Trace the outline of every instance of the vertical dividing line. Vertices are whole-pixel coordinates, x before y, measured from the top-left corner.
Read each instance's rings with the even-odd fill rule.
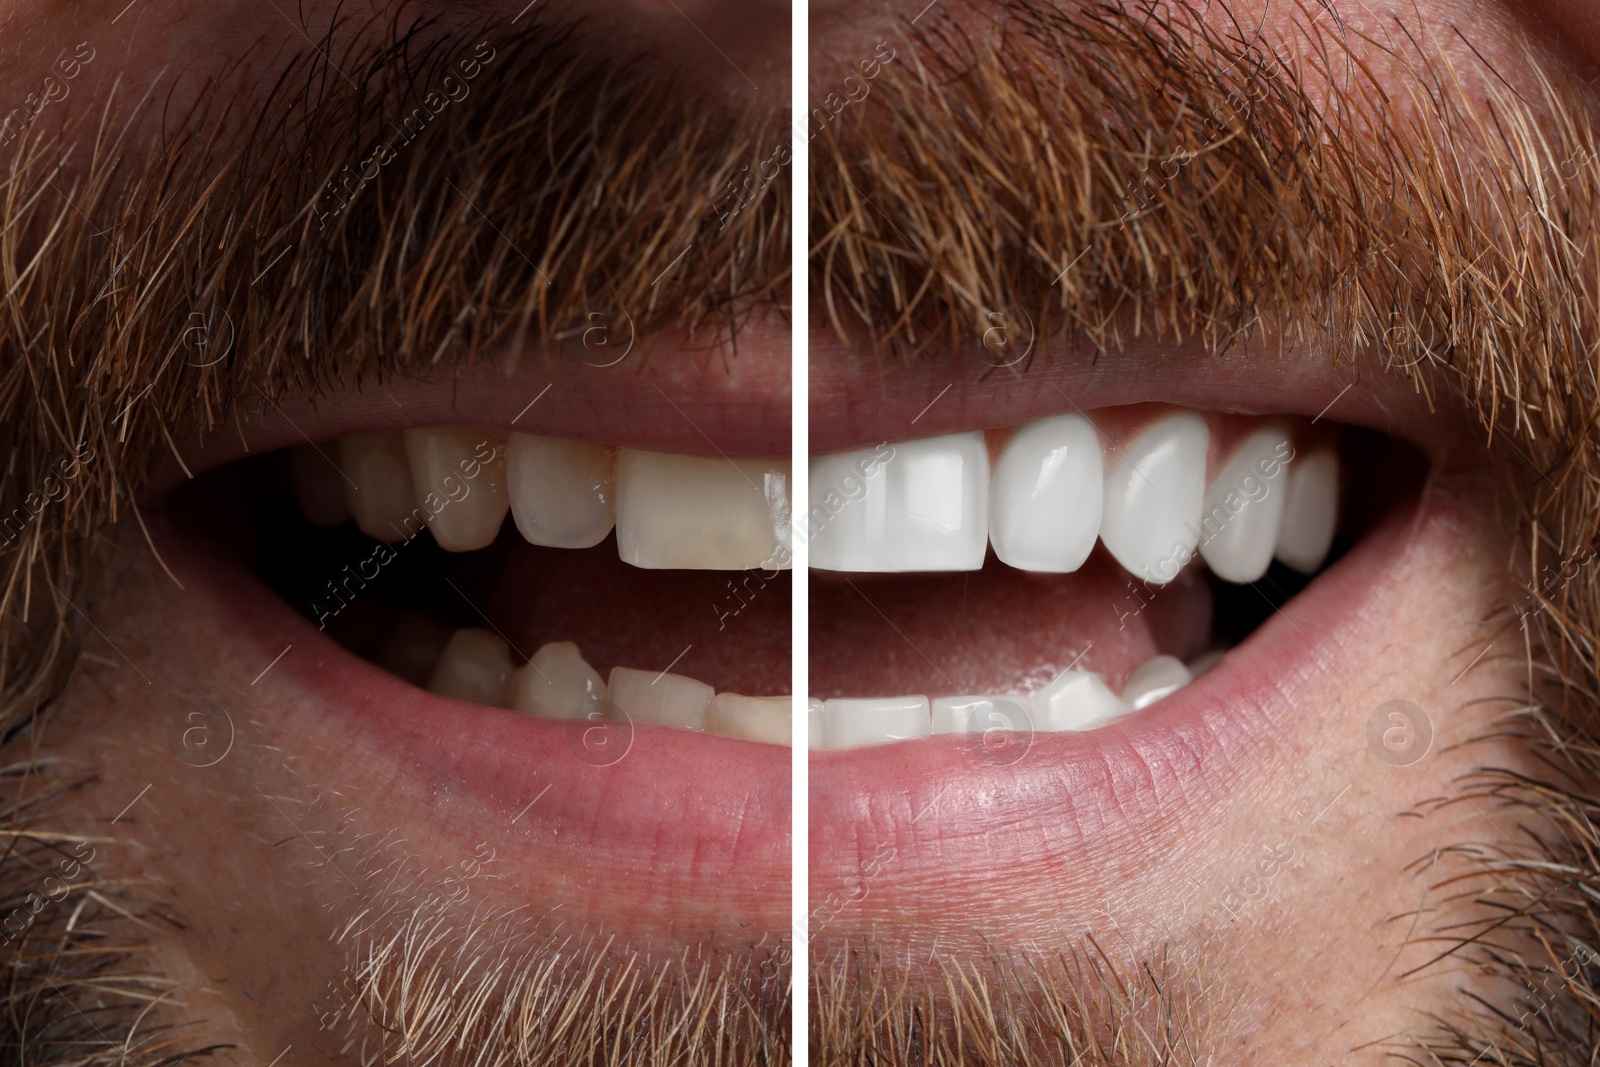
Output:
[[[808,868],[809,815],[808,742],[809,588],[807,569],[809,555],[804,518],[809,509],[808,446],[809,321],[808,261],[809,239],[809,143],[807,119],[809,88],[809,0],[792,0],[791,66],[792,208],[791,262],[792,384],[791,444],[792,456],[792,568],[791,659],[793,705],[792,762],[792,1001],[793,1063],[799,1067],[809,1067],[808,995],[809,991]]]

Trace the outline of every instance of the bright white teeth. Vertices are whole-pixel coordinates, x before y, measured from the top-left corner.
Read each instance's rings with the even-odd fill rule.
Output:
[[[1105,478],[1101,539],[1110,553],[1128,571],[1155,585],[1173,580],[1193,554],[1199,539],[1199,523],[1204,495],[1209,431],[1204,417],[1190,412],[1164,416],[1131,441]]]
[[[1142,710],[1181,688],[1192,680],[1191,672],[1178,658],[1168,655],[1157,655],[1139,666],[1131,673],[1122,690],[1121,699],[1135,711]]]
[[[824,702],[816,698],[809,698],[807,703],[808,747],[814,750],[824,748]]]
[[[787,746],[791,745],[791,720],[793,701],[791,697],[751,697],[730,693],[720,693],[711,699],[707,716],[707,731],[714,733],[755,741]]]
[[[929,700],[924,696],[858,699],[831,699],[823,702],[823,748],[844,749],[903,740],[924,739],[931,735]]]
[[[1003,695],[999,696],[955,696],[934,698],[931,707],[932,731],[933,735],[980,733],[993,729],[1027,732],[1032,728],[1031,697]]]
[[[592,707],[591,702],[604,699],[608,690],[600,675],[582,657],[576,644],[569,642],[556,642],[543,645],[533,655],[527,664],[517,669],[511,680],[510,707],[525,713],[552,718],[583,718]]]
[[[1006,444],[995,466],[990,493],[990,539],[997,557],[1008,565],[1030,571],[1063,573],[1078,570],[1090,553],[1102,526],[1103,462],[1097,433],[1091,421],[1078,413],[1032,422],[1020,428]]]
[[[505,461],[511,511],[522,537],[532,544],[569,549],[589,548],[603,541],[615,524],[615,450],[592,444],[514,433],[509,436]]]
[[[808,519],[812,566],[835,571],[894,572],[975,570],[982,566],[988,542],[989,461],[983,433],[971,432],[899,442],[879,450],[818,456],[810,464],[810,496],[815,505]]]
[[[787,567],[790,514],[789,492],[790,462],[785,461],[735,460],[672,455],[621,448],[617,456],[617,527],[619,555],[623,561],[641,568],[730,570]]]
[[[314,525],[325,528],[337,527],[352,517],[345,498],[345,484],[343,476],[334,463],[338,448],[328,447],[299,446],[291,451],[292,476],[297,498],[303,514]]]
[[[508,509],[502,444],[497,436],[471,427],[439,427],[408,430],[403,433],[417,499],[428,516],[427,524],[439,545],[449,551],[460,552],[483,548],[494,541]]]
[[[1069,670],[1032,695],[1036,728],[1042,731],[1087,730],[1104,724],[1129,713],[1130,707],[1107,688],[1104,682],[1092,672]]]
[[[435,694],[488,706],[505,707],[507,690],[512,671],[510,648],[505,640],[487,630],[469,628],[456,631],[446,645],[426,687]]]
[[[708,708],[715,692],[712,687],[691,678],[672,674],[615,667],[611,672],[609,682],[609,700],[634,723],[661,723],[702,731],[706,729]]]
[[[391,542],[403,540],[420,531],[406,528],[405,520],[411,517],[416,501],[404,439],[401,433],[353,434],[339,441],[339,464],[348,480],[345,484],[346,501],[350,512],[362,532],[380,541]]]
[[[1276,425],[1260,429],[1247,438],[1206,489],[1200,526],[1201,530],[1200,553],[1214,575],[1235,583],[1253,583],[1268,571],[1278,539],[1287,496],[1284,491],[1287,462],[1293,452],[1286,429]]]
[[[1339,487],[1339,466],[1336,452],[1331,448],[1319,448],[1296,460],[1289,470],[1285,495],[1286,503],[1276,547],[1276,557],[1287,566],[1301,573],[1314,574],[1322,565],[1331,546],[1337,522]]]

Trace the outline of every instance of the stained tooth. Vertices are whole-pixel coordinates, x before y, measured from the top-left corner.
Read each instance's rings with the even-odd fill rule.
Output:
[[[1032,729],[1032,699],[1027,696],[1008,695],[992,696],[963,695],[934,698],[931,707],[932,731],[933,735],[980,733],[993,729],[1027,732]]]
[[[427,687],[435,666],[454,632],[449,626],[427,615],[408,611],[399,616],[387,637],[377,662],[379,666],[419,687]]]
[[[294,448],[291,453],[292,479],[302,514],[314,525],[325,528],[338,527],[352,517],[345,499],[345,480],[335,463],[337,446],[315,447],[307,445]]]
[[[582,657],[576,644],[569,642],[556,642],[542,645],[524,666],[517,669],[511,679],[509,707],[525,713],[549,718],[584,718],[593,706],[591,702],[606,699],[607,688],[600,675]]]
[[[824,702],[823,717],[823,747],[830,749],[844,749],[903,740],[928,738],[931,734],[929,700],[924,696],[857,699],[831,699]]]
[[[1129,444],[1105,477],[1101,541],[1123,568],[1155,585],[1172,581],[1193,554],[1199,538],[1199,522],[1204,494],[1209,431],[1204,418],[1191,412],[1166,416],[1149,426]]]
[[[1103,501],[1103,462],[1098,436],[1093,424],[1081,414],[1071,414],[1024,424],[1006,444],[995,466],[990,492],[990,539],[998,558],[1012,567],[1033,571],[1062,573],[1076,571],[1089,555],[1100,532]]]
[[[1131,710],[1117,695],[1111,692],[1097,675],[1086,671],[1068,670],[1033,695],[1035,727],[1042,731],[1089,730],[1127,714]]]
[[[362,532],[380,541],[392,542],[407,539],[421,531],[415,520],[408,525],[416,502],[404,438],[401,433],[352,434],[339,442],[339,464],[346,477],[345,498],[350,512]]]
[[[617,455],[617,527],[619,558],[640,568],[737,570],[757,567],[787,569],[790,519],[789,484],[791,465],[787,460],[735,460],[673,455],[620,448]]]
[[[615,667],[611,672],[609,682],[609,700],[634,723],[661,723],[702,731],[706,729],[708,708],[714,694],[713,688],[694,679],[679,675]]]
[[[709,732],[756,741],[787,746],[792,745],[791,724],[793,700],[790,696],[774,697],[751,697],[730,693],[720,693],[711,699],[707,716],[707,728]]]
[[[1135,711],[1140,710],[1160,700],[1181,688],[1192,680],[1193,676],[1188,668],[1177,658],[1169,655],[1157,655],[1143,663],[1132,672],[1122,688],[1121,699]]]
[[[1301,573],[1314,574],[1322,565],[1332,544],[1337,521],[1339,486],[1339,465],[1336,451],[1329,447],[1314,450],[1294,461],[1289,468],[1285,496],[1286,504],[1276,546],[1276,557],[1287,566]]]
[[[426,687],[435,694],[489,706],[504,707],[512,669],[511,651],[506,641],[491,631],[473,628],[457,630],[445,646]]]
[[[808,729],[808,748],[815,750],[824,748],[824,702],[816,698],[809,698],[807,705]]]
[[[1241,584],[1257,581],[1269,568],[1278,538],[1286,501],[1285,487],[1288,458],[1292,455],[1288,434],[1282,425],[1262,428],[1249,436],[1206,489],[1200,525],[1201,536],[1200,553],[1213,573],[1225,580]]]
[[[809,474],[812,508],[805,520],[813,567],[838,571],[893,572],[977,570],[983,565],[988,540],[989,460],[982,432],[970,432],[898,442],[874,450],[819,456],[811,461]]]
[[[605,539],[615,524],[615,450],[588,443],[513,433],[509,437],[505,462],[511,511],[523,538],[533,544],[572,549],[592,547]]]
[[[433,427],[404,431],[405,445],[417,498],[436,541],[448,551],[460,552],[483,548],[494,541],[508,508],[502,443],[498,436],[472,427]]]

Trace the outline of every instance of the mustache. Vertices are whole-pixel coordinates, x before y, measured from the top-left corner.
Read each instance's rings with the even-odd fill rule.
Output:
[[[1133,337],[1199,341],[1219,355],[1252,346],[1323,345],[1333,357],[1408,376],[1421,391],[1475,413],[1505,470],[1504,493],[1522,519],[1513,576],[1531,577],[1592,550],[1600,507],[1600,403],[1591,368],[1600,302],[1594,263],[1600,170],[1586,103],[1525,44],[1533,81],[1515,88],[1493,68],[1466,70],[1422,28],[1389,16],[1384,40],[1344,24],[1332,6],[1306,2],[1287,11],[1270,41],[1245,14],[1214,3],[1052,5],[1034,0],[1008,0],[1001,14],[943,4],[895,42],[900,58],[877,73],[870,98],[842,111],[817,133],[809,189],[812,207],[810,283],[831,329],[881,361],[986,352],[1017,324],[1106,356]],[[1462,1000],[1459,1017],[1421,1043],[1442,1062],[1468,1062],[1487,1049],[1537,1050],[1535,1062],[1585,1062],[1590,1046],[1577,1022],[1596,993],[1592,975],[1549,946],[1554,928],[1593,944],[1600,924],[1592,899],[1597,798],[1595,647],[1600,647],[1600,579],[1585,567],[1570,580],[1524,587],[1538,610],[1487,622],[1528,652],[1528,692],[1506,728],[1523,735],[1552,770],[1548,782],[1489,767],[1457,788],[1525,814],[1526,848],[1471,850],[1449,918],[1427,933],[1512,1002],[1541,980],[1551,1006],[1514,1039],[1503,1039],[1504,1005]],[[856,965],[826,969],[814,1000],[844,1063],[893,1034],[923,1034],[918,1020],[965,1019],[968,1034],[1060,1031],[1033,1003],[989,1026],[996,981],[899,982],[874,1005],[879,1028],[866,1034],[849,1022],[870,993]],[[1047,981],[1079,1033],[1092,1033],[1104,1009],[1068,995],[1097,976],[1082,969]],[[926,1040],[956,1056],[956,1033],[929,1021]],[[909,1044],[876,1062],[932,1062]],[[864,945],[867,958],[900,958],[903,946]],[[1001,1043],[989,1057],[975,1045],[964,1062],[1006,1062]],[[1018,367],[1019,385],[1048,348],[1039,344]],[[1498,944],[1489,951],[1475,937],[1492,925]],[[1104,1062],[1141,1062],[1138,1055],[1107,1054]],[[1000,983],[1025,991],[1024,975]]]

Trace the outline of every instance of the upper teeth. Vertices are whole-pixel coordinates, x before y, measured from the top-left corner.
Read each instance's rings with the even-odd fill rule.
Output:
[[[502,435],[472,427],[431,427],[395,433],[354,434],[338,442],[337,466],[304,453],[294,463],[295,484],[307,518],[320,525],[335,525],[351,517],[367,535],[389,542],[410,539],[426,526],[442,548],[466,552],[493,543],[509,510],[526,541],[551,547],[586,548],[602,542],[616,526],[621,559],[641,568],[706,569],[788,568],[790,462],[678,456],[518,434]]]
[[[1075,571],[1085,562],[1097,538],[1123,567],[1151,584],[1169,583],[1198,551],[1218,578],[1241,583],[1261,579],[1274,555],[1286,565],[1309,574],[1320,567],[1331,545],[1337,518],[1339,479],[1337,455],[1326,446],[1296,459],[1287,428],[1275,422],[1262,427],[1239,443],[1206,481],[1211,440],[1207,419],[1198,413],[1178,411],[1149,421],[1119,449],[1104,451],[1093,421],[1078,413],[1026,423],[1010,437],[991,466],[985,434],[975,431],[901,442],[871,450],[813,457],[810,467],[811,511],[806,520],[813,566],[827,570],[893,572],[979,569],[989,542],[1002,562],[1021,569],[1061,573]]]

